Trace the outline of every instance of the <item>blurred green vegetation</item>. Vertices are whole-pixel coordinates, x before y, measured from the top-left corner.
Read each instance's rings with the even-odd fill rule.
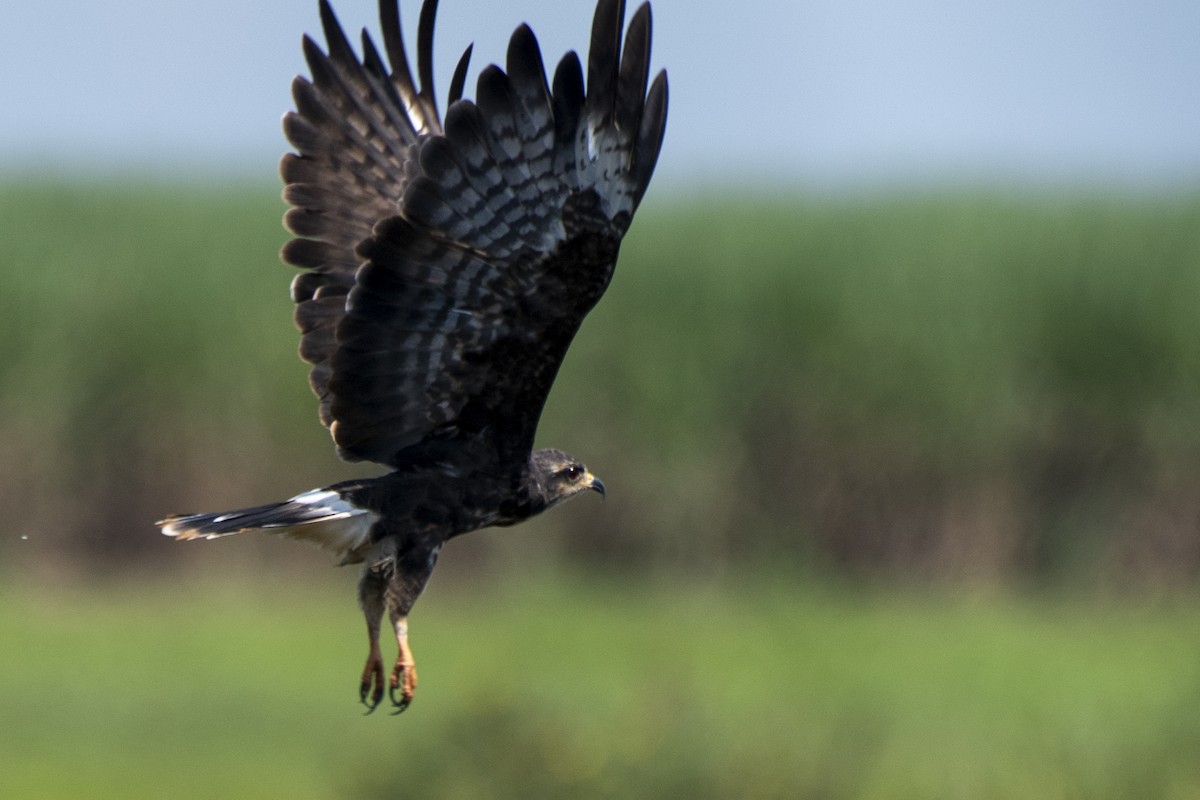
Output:
[[[538,797],[1103,798],[1200,796],[1200,660],[1194,580],[1200,565],[1200,336],[1200,195],[1009,195],[960,191],[831,198],[652,197],[635,222],[610,291],[583,328],[547,406],[541,440],[582,456],[610,487],[608,502],[579,500],[514,530],[482,532],[451,543],[412,624],[422,683],[415,706],[400,719],[357,716],[357,678],[365,648],[349,570],[329,570],[324,554],[262,536],[182,546],[157,535],[151,521],[173,511],[215,510],[276,499],[372,469],[336,461],[296,355],[276,190],[254,186],[119,186],[14,181],[0,188],[0,239],[6,243],[0,325],[7,347],[0,367],[0,713],[0,797]]]
[[[313,575],[233,584],[227,578],[110,586],[102,591],[59,588],[0,593],[0,712],[6,732],[0,745],[0,794],[5,797],[176,798],[778,797],[783,798],[1190,798],[1200,794],[1200,641],[1197,603],[1083,603],[1069,598],[981,596],[801,588],[788,576],[758,573],[720,582],[629,583],[536,567],[519,580],[478,581],[452,569],[435,577],[412,628],[422,680],[415,704],[400,718],[360,716],[356,686],[365,645],[349,588]]]
[[[710,193],[687,200],[654,197],[638,215],[610,291],[580,332],[546,410],[541,440],[582,456],[612,489],[610,504],[549,515],[537,540],[516,545],[529,557],[662,565],[717,572],[730,562],[780,559],[813,571],[984,580],[1027,579],[1192,581],[1200,564],[1200,344],[1194,312],[1200,305],[1200,195],[1003,194],[946,190],[939,193],[772,199]],[[103,571],[133,559],[172,559],[147,526],[169,511],[220,509],[282,497],[370,469],[337,463],[308,391],[286,292],[292,270],[277,263],[282,205],[272,187],[71,185],[25,181],[0,188],[0,221],[7,257],[0,315],[10,347],[0,364],[1,512],[15,523],[0,549],[26,534],[21,550]]]

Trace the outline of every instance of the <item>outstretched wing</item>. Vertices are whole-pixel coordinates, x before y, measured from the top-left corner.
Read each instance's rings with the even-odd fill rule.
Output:
[[[421,16],[418,57],[422,88],[416,91],[406,66],[394,7],[382,14],[393,73],[387,77],[367,37],[360,64],[324,6],[329,56],[308,45],[315,84],[297,90],[297,110],[288,135],[301,154],[284,162],[285,181],[310,160],[299,190],[289,185],[289,225],[303,236],[284,249],[285,260],[311,269],[294,283],[304,357],[314,364],[312,381],[342,457],[398,465],[471,441],[476,456],[515,466],[526,460],[546,395],[575,331],[608,284],[622,237],[649,181],[662,143],[668,98],[665,72],[647,90],[651,21],[648,3],[635,12],[622,50],[623,0],[600,0],[594,18],[586,88],[579,58],[568,52],[559,65],[550,89],[534,34],[524,25],[510,39],[506,71],[491,65],[479,77],[475,102],[459,100],[465,57],[456,75],[443,129],[427,90],[434,0],[427,0]]]
[[[426,2],[419,22],[418,83],[413,78],[403,44],[396,0],[381,0],[380,8],[390,72],[365,29],[362,36],[364,56],[360,63],[326,0],[320,0],[320,16],[330,52],[326,55],[308,35],[301,42],[314,79],[295,78],[292,88],[297,110],[284,116],[284,132],[298,152],[285,155],[280,165],[285,200],[294,207],[285,215],[285,226],[298,236],[282,248],[283,261],[308,270],[296,276],[291,287],[297,325],[302,330],[301,356],[314,365],[309,380],[321,403],[322,423],[332,425],[329,390],[330,360],[336,348],[336,328],[345,314],[346,299],[362,260],[355,252],[358,245],[370,237],[375,223],[399,213],[402,194],[415,173],[416,148],[421,138],[442,130],[432,92],[432,35],[437,2]],[[460,61],[454,84],[459,94],[470,53],[469,47]]]

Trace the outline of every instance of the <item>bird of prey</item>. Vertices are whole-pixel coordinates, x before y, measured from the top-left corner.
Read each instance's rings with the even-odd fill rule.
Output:
[[[623,237],[648,186],[664,137],[668,91],[665,71],[650,82],[651,10],[642,4],[624,29],[624,0],[598,0],[585,70],[574,51],[563,56],[549,84],[534,33],[524,24],[511,35],[505,68],[490,65],[479,74],[474,102],[462,96],[471,47],[466,48],[452,79],[445,119],[440,118],[433,91],[431,50],[437,1],[425,0],[419,17],[415,77],[408,64],[396,0],[380,0],[383,53],[365,30],[359,58],[326,0],[319,6],[327,50],[305,36],[302,45],[313,79],[296,78],[292,87],[296,110],[284,115],[284,132],[294,148],[281,162],[287,228],[297,236],[282,248],[282,261],[302,269],[291,285],[302,358],[312,364],[310,382],[340,457],[389,466],[383,477],[344,481],[275,503],[232,511],[171,516],[158,523],[164,534],[184,541],[256,530],[311,541],[335,552],[344,564],[363,564],[359,595],[369,634],[369,652],[358,689],[369,714],[388,695],[398,714],[412,701],[418,677],[408,638],[408,617],[447,539],[487,526],[517,524],[581,492],[605,487],[579,460],[557,449],[533,449],[536,427],[555,374],[580,324],[609,284]],[[399,654],[386,681],[379,640],[385,613],[395,634]]]

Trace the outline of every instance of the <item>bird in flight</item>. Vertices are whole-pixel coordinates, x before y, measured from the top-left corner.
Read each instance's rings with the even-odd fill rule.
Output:
[[[566,53],[548,83],[537,40],[526,24],[511,35],[504,69],[492,64],[479,74],[474,101],[462,98],[471,47],[453,72],[445,118],[439,116],[432,80],[432,42],[437,0],[425,0],[418,21],[415,77],[405,50],[397,0],[380,0],[383,52],[364,30],[359,58],[326,0],[319,2],[326,51],[306,36],[302,46],[313,78],[296,77],[292,87],[296,110],[284,115],[284,132],[295,150],[281,161],[287,228],[296,235],[281,251],[282,260],[302,270],[291,283],[302,358],[311,364],[310,382],[340,457],[375,462],[391,468],[384,476],[345,481],[280,502],[232,511],[171,516],[158,523],[164,534],[184,541],[258,530],[316,543],[362,569],[359,596],[369,635],[369,652],[359,686],[361,700],[372,712],[387,694],[397,713],[410,705],[418,679],[408,637],[408,618],[446,540],[485,526],[517,524],[579,493],[605,487],[579,460],[557,449],[533,449],[536,428],[552,382],[578,328],[611,280],[620,243],[647,188],[664,138],[668,91],[665,71],[650,81],[651,13],[648,2],[637,8],[626,30],[624,0],[598,0],[585,70],[575,52]],[[379,635],[386,615],[399,649],[391,674],[386,676]]]

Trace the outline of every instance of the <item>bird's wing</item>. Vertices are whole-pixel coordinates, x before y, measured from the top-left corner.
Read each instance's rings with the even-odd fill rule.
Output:
[[[575,53],[565,55],[548,87],[537,41],[528,26],[519,26],[510,40],[506,71],[491,65],[479,77],[475,101],[453,100],[441,130],[434,116],[403,150],[400,170],[388,174],[372,159],[352,159],[337,173],[355,186],[393,192],[397,212],[376,223],[354,251],[363,264],[356,272],[335,271],[354,282],[304,298],[311,311],[299,309],[309,358],[328,422],[342,457],[397,465],[443,443],[470,440],[502,463],[525,462],[548,390],[576,329],[608,285],[620,241],[647,186],[661,146],[667,108],[667,77],[660,73],[647,92],[651,23],[648,3],[637,10],[623,38],[624,0],[600,0],[595,13],[585,90],[583,69]],[[328,124],[349,113],[340,126],[341,139],[362,150],[361,139],[386,143],[412,132],[396,128],[392,106],[359,102],[350,81],[324,82],[314,66],[317,94],[338,93],[322,102]],[[378,84],[369,47],[361,68],[341,67]],[[342,40],[331,41],[329,61],[345,62]],[[328,218],[333,238],[345,237],[340,216]],[[331,262],[322,257],[314,263],[316,275]],[[328,235],[322,243],[292,247],[329,248]]]
[[[399,213],[402,195],[414,175],[418,144],[422,138],[441,131],[432,85],[432,37],[437,1],[424,4],[418,26],[418,83],[410,70],[401,32],[397,0],[380,0],[380,13],[389,68],[365,29],[362,35],[363,57],[361,62],[343,32],[327,0],[320,0],[320,15],[329,50],[328,55],[307,35],[301,43],[313,77],[311,81],[298,76],[291,85],[297,110],[284,116],[284,133],[297,152],[284,155],[280,167],[285,199],[292,207],[285,216],[285,226],[297,236],[281,250],[284,262],[306,269],[292,283],[296,322],[302,333],[301,356],[313,365],[309,380],[321,403],[321,419],[326,426],[332,424],[328,386],[331,356],[336,348],[336,328],[345,314],[346,299],[362,261],[356,250],[379,222]],[[469,47],[460,61],[451,93],[460,92],[470,54]]]

